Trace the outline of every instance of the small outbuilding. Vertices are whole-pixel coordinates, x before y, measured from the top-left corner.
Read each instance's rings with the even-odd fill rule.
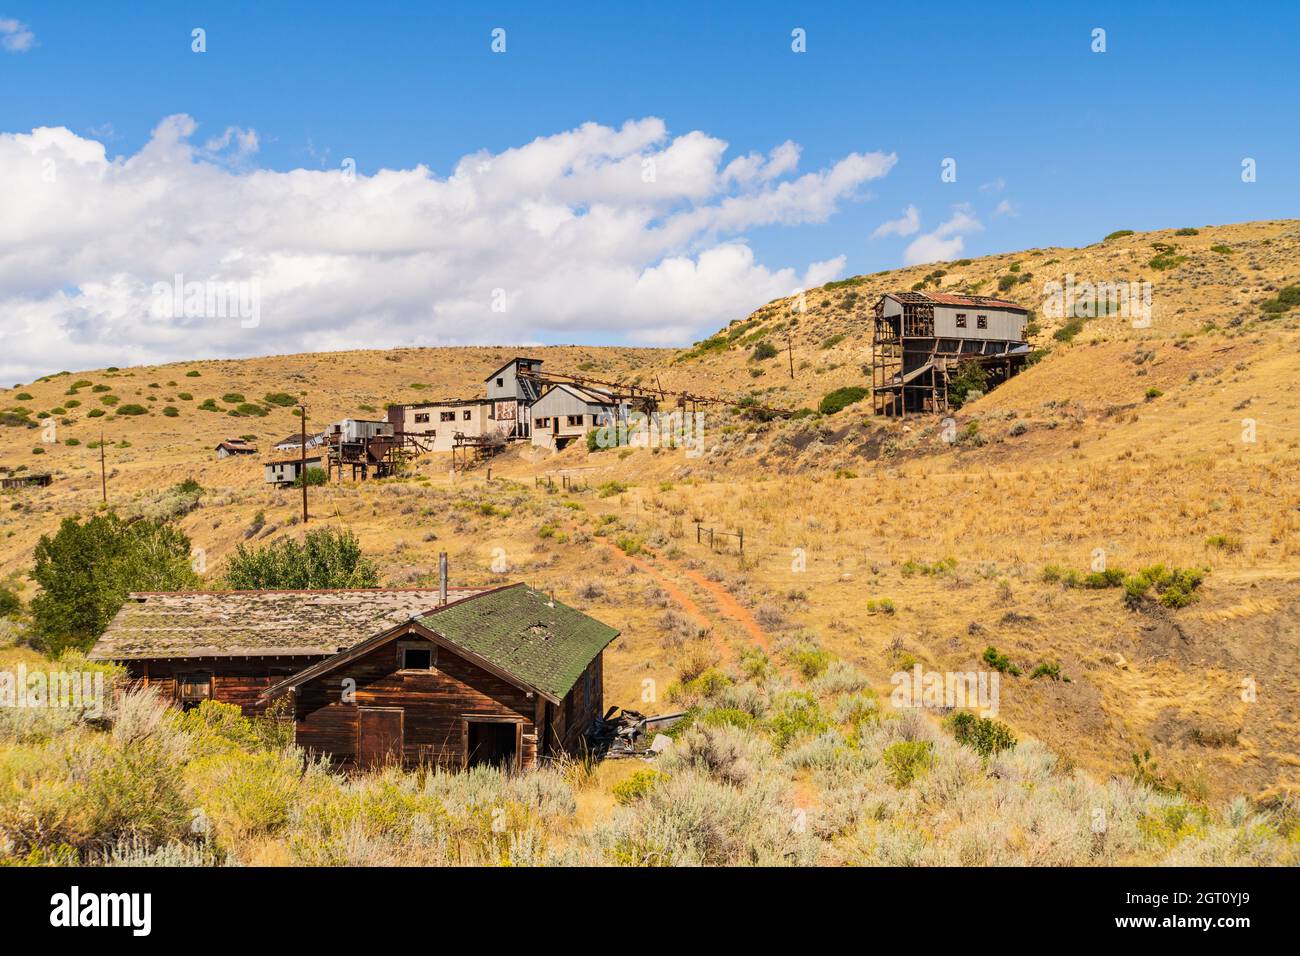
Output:
[[[626,407],[622,405],[609,393],[588,387],[564,383],[554,385],[530,408],[532,445],[560,451],[576,440],[580,440],[592,429],[626,420]]]
[[[266,483],[282,486],[294,484],[303,471],[313,469],[326,470],[323,457],[317,453],[304,457],[300,456],[264,462],[264,479]]]
[[[228,439],[216,445],[216,455],[219,460],[235,456],[257,454],[257,448],[243,439]]]

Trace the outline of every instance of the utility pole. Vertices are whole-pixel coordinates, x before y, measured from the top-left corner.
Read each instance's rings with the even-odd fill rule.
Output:
[[[297,406],[300,412],[300,462],[299,479],[302,485],[302,519],[304,524],[308,522],[308,495],[307,491],[308,483],[306,469],[306,422],[307,406],[301,403]]]
[[[102,502],[107,503],[106,484],[105,455],[104,446],[104,434],[101,429],[100,451],[101,453],[101,482]]]
[[[793,363],[792,342],[792,338],[788,336],[787,339],[787,347],[788,351],[790,376],[793,381],[795,377],[794,367]]]

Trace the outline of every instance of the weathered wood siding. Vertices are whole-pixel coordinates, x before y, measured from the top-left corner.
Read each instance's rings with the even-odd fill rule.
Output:
[[[360,707],[398,707],[404,711],[403,756],[404,764],[434,763],[458,769],[465,763],[466,716],[515,720],[523,725],[519,744],[520,766],[527,769],[537,761],[536,704],[525,691],[439,646],[432,671],[404,671],[399,668],[399,643],[410,640],[410,635],[386,644],[298,688],[295,701],[296,739],[300,747],[330,756],[335,763],[350,765],[356,763]],[[352,700],[344,700],[345,681],[355,681]]]
[[[259,700],[259,695],[270,687],[323,658],[302,656],[293,658],[221,658],[196,660],[176,659],[135,660],[126,662],[128,676],[160,692],[163,699],[178,702],[180,678],[190,675],[211,675],[212,700],[238,705],[246,716],[259,715],[265,708],[265,701]]]

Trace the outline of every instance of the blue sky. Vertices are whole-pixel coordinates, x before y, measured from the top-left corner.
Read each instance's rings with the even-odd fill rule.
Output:
[[[827,169],[849,154],[896,154],[897,162],[817,222],[758,222],[728,239],[748,241],[757,261],[775,269],[843,258],[845,275],[899,266],[911,241],[944,223],[961,204],[983,227],[963,234],[963,256],[1052,244],[1084,245],[1117,228],[1147,229],[1296,216],[1298,204],[1300,58],[1294,54],[1300,9],[1295,3],[1067,4],[817,4],[645,4],[149,3],[121,5],[0,0],[0,21],[19,21],[36,37],[28,50],[0,53],[0,134],[57,126],[104,144],[109,157],[136,155],[165,116],[187,114],[198,124],[198,140],[232,127],[257,131],[258,151],[239,170],[337,169],[342,157],[355,157],[359,174],[426,165],[436,177],[449,176],[460,158],[480,150],[496,153],[591,123],[617,128],[626,121],[658,117],[671,138],[699,130],[730,145],[724,160],[794,141],[801,149],[798,173]],[[910,206],[917,208],[918,233],[872,238],[872,231]],[[191,53],[190,30],[207,30],[207,53]],[[490,52],[491,29],[506,29],[506,54]],[[957,159],[957,182],[940,182],[940,162]],[[791,29],[806,29],[807,53],[791,52]],[[1257,160],[1257,182],[1240,181],[1245,156]],[[1106,53],[1089,49],[1096,26],[1106,29]],[[604,331],[614,340],[628,337],[621,327]]]

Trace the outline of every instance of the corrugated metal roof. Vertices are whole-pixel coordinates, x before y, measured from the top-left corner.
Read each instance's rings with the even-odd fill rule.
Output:
[[[908,303],[928,302],[934,304],[956,306],[969,306],[973,308],[1006,309],[1021,312],[1029,312],[1027,308],[1011,301],[998,299],[993,297],[961,295],[952,293],[910,291],[887,294],[901,302]]]

